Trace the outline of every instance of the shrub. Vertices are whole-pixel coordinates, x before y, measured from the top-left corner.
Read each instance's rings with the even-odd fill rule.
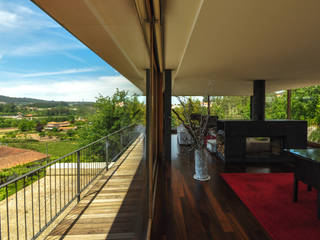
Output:
[[[41,137],[45,137],[46,133],[45,135],[45,132],[40,132],[39,135]]]
[[[317,130],[312,131],[309,137],[309,140],[313,142],[320,143],[320,128],[315,129]]]
[[[75,133],[75,131],[71,129],[69,129],[66,134],[67,134],[68,137],[72,137]]]

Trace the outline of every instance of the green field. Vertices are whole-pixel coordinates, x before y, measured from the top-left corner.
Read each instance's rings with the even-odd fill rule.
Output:
[[[33,141],[35,142],[25,141],[21,141],[13,143],[8,143],[8,146],[33,150],[36,151],[41,152],[46,154],[48,146],[48,153],[50,157],[50,161],[54,160],[75,150],[78,148],[78,143],[74,141],[70,141],[44,142],[39,142]],[[22,175],[46,163],[46,161],[40,162],[42,163],[37,162],[33,162],[22,165],[18,165],[14,167],[8,169],[4,169],[0,171],[0,183],[3,183],[10,179],[8,177],[14,178]],[[26,187],[32,183],[38,179],[37,174],[27,178],[26,181]],[[16,192],[15,184],[8,185],[8,197]],[[0,201],[4,199],[7,196],[4,188],[0,190]],[[17,184],[17,190],[23,189],[23,180],[20,180]],[[39,176],[40,178],[44,176],[42,171]]]
[[[9,143],[8,146],[12,147],[28,149],[40,152],[46,154],[47,148],[46,146],[48,146],[48,153],[50,157],[51,160],[54,160],[75,150],[78,148],[78,143],[75,141],[67,141],[47,142],[42,142],[18,141],[20,142],[13,143]]]

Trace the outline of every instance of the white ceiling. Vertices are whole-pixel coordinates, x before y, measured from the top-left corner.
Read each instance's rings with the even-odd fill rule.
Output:
[[[290,89],[320,84],[320,1],[316,0],[303,1],[299,0],[286,0],[268,1],[246,0],[239,1],[223,0],[165,0],[164,5],[164,53],[166,68],[173,70],[173,95],[250,95],[252,91],[252,81],[256,79],[265,79],[268,92],[285,89]],[[133,0],[32,0],[39,6],[113,67],[143,91],[145,84],[145,75],[144,70],[149,67],[149,57],[138,17]]]

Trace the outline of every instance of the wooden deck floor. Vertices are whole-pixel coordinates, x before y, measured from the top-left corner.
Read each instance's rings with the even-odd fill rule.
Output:
[[[84,239],[139,239],[143,231],[144,224],[143,220],[146,196],[144,191],[146,180],[144,179],[145,175],[145,171],[143,159],[143,139],[139,138],[123,155],[112,168],[103,175],[92,188],[61,222],[49,235],[46,239],[75,239],[79,240]],[[118,169],[114,172],[115,168]]]

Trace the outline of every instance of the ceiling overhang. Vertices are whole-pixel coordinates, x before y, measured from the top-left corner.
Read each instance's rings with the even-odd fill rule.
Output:
[[[40,7],[99,56],[143,91],[145,90],[145,69],[150,67],[149,60],[149,20],[145,2],[152,4],[155,24],[155,38],[160,69],[173,69],[173,95],[252,95],[253,80],[260,79],[266,80],[266,90],[270,92],[287,89],[291,89],[320,84],[320,31],[318,26],[320,21],[320,2],[316,0],[305,1],[295,0],[263,1],[247,0],[237,1],[201,0],[167,0],[163,1],[125,0],[32,0]]]
[[[149,56],[146,44],[139,21],[135,6],[134,1],[104,0],[56,0],[52,1],[44,0],[32,0],[36,4],[84,44],[115,69],[133,83],[144,92],[145,84],[145,76],[144,69],[148,66]]]

